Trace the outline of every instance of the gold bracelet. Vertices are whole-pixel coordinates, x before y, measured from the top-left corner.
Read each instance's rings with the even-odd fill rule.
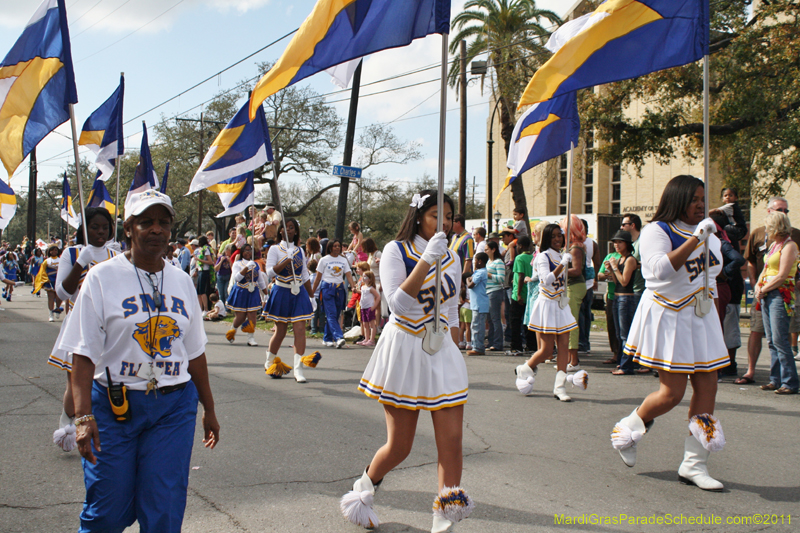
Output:
[[[75,419],[73,423],[76,427],[76,428],[81,425],[90,421],[96,421],[95,416],[92,414],[88,414],[83,416],[82,416]]]

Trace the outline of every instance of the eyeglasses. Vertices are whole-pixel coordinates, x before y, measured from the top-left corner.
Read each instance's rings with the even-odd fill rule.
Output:
[[[781,212],[785,214],[789,214],[789,209],[787,208],[776,208],[772,210],[774,211]]]
[[[622,227],[632,225],[632,223],[630,222],[625,222],[621,223],[621,225]]]

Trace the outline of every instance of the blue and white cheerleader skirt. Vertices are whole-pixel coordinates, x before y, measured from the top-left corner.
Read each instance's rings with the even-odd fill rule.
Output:
[[[261,292],[256,283],[252,284],[253,288],[252,292],[247,288],[247,284],[242,285],[235,283],[233,288],[228,297],[227,306],[231,311],[238,312],[246,312],[257,311],[261,309]]]
[[[272,289],[263,311],[265,319],[277,322],[295,322],[309,320],[313,317],[313,311],[308,293],[303,285],[300,285],[300,291],[297,295],[293,295],[290,288],[283,286],[281,282],[276,282]]]

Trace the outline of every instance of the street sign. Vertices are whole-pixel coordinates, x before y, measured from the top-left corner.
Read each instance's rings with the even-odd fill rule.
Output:
[[[361,178],[362,173],[362,169],[357,167],[353,167],[340,165],[334,165],[332,173],[333,176],[339,176],[351,178]]]

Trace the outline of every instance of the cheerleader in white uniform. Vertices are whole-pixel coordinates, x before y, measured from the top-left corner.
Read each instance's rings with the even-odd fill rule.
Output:
[[[667,184],[652,222],[643,229],[640,239],[641,266],[646,288],[632,322],[624,351],[642,366],[659,369],[660,389],[650,394],[637,409],[617,423],[611,434],[612,445],[619,453],[627,466],[635,466],[637,444],[652,426],[655,418],[666,413],[679,404],[684,395],[688,379],[692,382],[693,392],[689,408],[690,434],[685,440],[684,458],[678,471],[680,481],[696,485],[705,490],[722,491],[723,485],[708,475],[707,462],[710,451],[721,450],[725,442],[720,422],[713,416],[717,386],[717,370],[730,364],[716,308],[712,301],[703,301],[706,239],[710,253],[709,285],[712,298],[716,287],[715,280],[722,268],[719,238],[714,235],[716,224],[709,218],[704,219],[704,186],[702,181],[692,176],[683,175],[674,178]]]
[[[55,282],[55,292],[60,299],[73,307],[84,279],[90,268],[116,255],[115,251],[106,246],[113,227],[113,219],[105,208],[92,207],[86,208],[87,230],[90,245],[84,246],[82,225],[77,228],[77,245],[66,248],[59,261]],[[53,435],[53,441],[65,451],[71,451],[75,446],[75,428],[73,424],[75,410],[70,375],[72,371],[72,353],[58,348],[65,333],[71,326],[73,313],[68,313],[62,324],[59,334],[47,362],[57,368],[67,371],[67,382],[62,404],[63,408],[59,421],[59,426]]]
[[[62,310],[61,306],[62,302],[56,293],[55,288],[59,262],[60,262],[59,249],[57,245],[53,244],[46,249],[46,257],[34,282],[34,292],[37,293],[42,289],[46,291],[48,299],[49,322],[55,321],[55,314],[60,314]]]
[[[254,337],[255,327],[258,312],[261,308],[261,293],[266,294],[266,284],[260,275],[260,268],[252,259],[252,246],[246,243],[232,266],[232,280],[233,288],[230,293],[227,303],[227,308],[234,312],[233,327],[226,332],[226,338],[230,343],[234,342],[237,329],[241,326],[243,332],[248,334],[248,346],[258,346]]]
[[[452,531],[453,524],[468,516],[475,504],[460,486],[462,471],[462,436],[463,412],[468,392],[468,379],[465,361],[455,341],[458,330],[458,289],[461,278],[461,264],[457,255],[448,250],[446,235],[452,227],[453,201],[445,195],[443,233],[436,233],[438,211],[436,190],[427,190],[415,196],[397,237],[384,248],[380,267],[384,293],[388,301],[391,315],[360,381],[359,390],[383,404],[387,425],[387,443],[379,449],[364,472],[341,502],[342,513],[352,522],[367,528],[377,526],[379,522],[372,508],[372,498],[383,477],[407,457],[412,448],[420,409],[431,411],[437,444],[439,493],[433,504],[434,515],[432,532]],[[435,290],[435,263],[440,257],[442,261],[440,324],[445,337],[437,350],[426,343],[433,338]]]
[[[292,218],[285,220],[284,227],[286,239],[269,248],[266,261],[266,275],[276,279],[263,310],[264,319],[275,321],[275,326],[266,355],[265,370],[270,377],[280,378],[292,368],[281,362],[277,355],[288,329],[289,324],[293,323],[294,345],[294,378],[299,383],[307,382],[303,370],[304,366],[315,368],[321,357],[318,351],[304,357],[306,345],[306,321],[312,319],[316,304],[311,286],[304,253],[299,245],[300,231],[298,222]]]
[[[555,398],[567,402],[572,400],[566,393],[569,333],[578,327],[568,305],[561,304],[562,298],[566,296],[566,270],[572,258],[569,253],[559,253],[564,244],[564,236],[559,224],[548,224],[542,231],[540,250],[534,261],[534,271],[538,274],[539,284],[539,295],[535,301],[528,326],[529,330],[536,332],[539,340],[538,349],[527,362],[517,366],[515,371],[517,388],[524,394],[528,394],[532,391],[538,365],[552,356],[554,344],[557,345],[557,371],[553,393]],[[585,371],[575,375],[580,383],[585,384]]]

